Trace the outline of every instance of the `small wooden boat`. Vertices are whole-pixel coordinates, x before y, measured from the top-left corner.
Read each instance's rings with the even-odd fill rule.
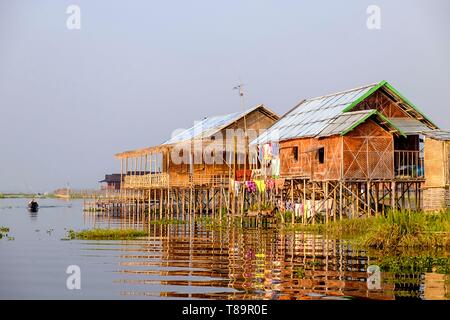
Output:
[[[33,212],[36,212],[37,211],[39,207],[38,203],[34,200],[33,200],[29,202],[28,205],[28,209]]]

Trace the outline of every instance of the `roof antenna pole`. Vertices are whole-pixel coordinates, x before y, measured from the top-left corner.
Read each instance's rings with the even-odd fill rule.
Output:
[[[247,126],[245,109],[244,104],[244,95],[243,88],[244,84],[240,81],[239,85],[238,85],[232,89],[238,89],[240,98],[241,109],[243,113],[244,127],[244,161],[243,182],[247,181],[246,180],[247,172],[247,167],[248,147],[248,143]],[[244,213],[245,194],[243,190],[242,192],[242,199],[240,211],[241,223],[241,225],[243,221],[242,221]]]
[[[240,98],[240,105],[241,109],[244,114],[243,118],[244,120],[244,129],[245,139],[247,136],[247,131],[246,114],[243,112],[245,112],[244,97],[244,93],[243,89],[244,85],[241,81],[238,85],[233,88],[233,90],[238,90]]]

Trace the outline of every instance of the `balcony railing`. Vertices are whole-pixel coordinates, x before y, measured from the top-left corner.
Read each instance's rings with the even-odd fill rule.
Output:
[[[156,187],[154,188],[167,187],[169,180],[169,175],[166,173],[161,173],[157,174],[153,174],[130,176],[125,176],[123,188],[147,188]]]
[[[398,151],[394,151],[394,161],[395,177],[401,179],[420,178],[424,178],[424,160],[423,156],[420,151],[396,150]]]
[[[207,186],[211,187],[218,186],[224,186],[229,183],[229,179],[228,175],[207,174],[198,173],[192,174],[179,175],[171,177],[170,182],[170,186],[179,187],[202,186]]]
[[[125,176],[123,186],[123,188],[163,188],[171,186],[176,187],[205,186],[223,186],[229,183],[228,175],[202,174],[197,174],[191,175],[187,174],[174,176],[169,179],[169,174],[165,173],[160,173],[158,174],[153,174],[130,176]]]

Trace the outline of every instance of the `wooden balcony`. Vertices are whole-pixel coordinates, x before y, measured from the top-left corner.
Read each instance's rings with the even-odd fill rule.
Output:
[[[394,170],[396,179],[424,179],[424,160],[423,155],[421,155],[420,151],[416,151],[396,150],[394,153]]]
[[[144,189],[157,188],[178,187],[204,186],[213,187],[228,185],[229,181],[228,175],[202,174],[198,173],[193,175],[188,174],[182,175],[176,175],[169,178],[169,174],[165,173],[161,173],[157,174],[137,175],[125,176],[123,186],[124,189]]]
[[[166,173],[160,173],[156,174],[137,175],[135,176],[131,175],[124,178],[123,188],[129,189],[150,188],[161,188],[169,186],[169,175]]]
[[[193,174],[179,175],[171,178],[170,182],[170,186],[177,187],[205,186],[210,187],[215,187],[224,186],[229,184],[229,179],[228,175],[208,174],[197,173]]]

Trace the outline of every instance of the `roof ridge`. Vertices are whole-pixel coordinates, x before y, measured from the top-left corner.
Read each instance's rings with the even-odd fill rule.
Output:
[[[303,102],[316,100],[330,97],[342,94],[348,93],[359,90],[366,89],[366,88],[373,87],[379,84],[379,82],[375,83],[374,83],[358,87],[342,91],[336,92],[330,94],[319,96],[314,97],[305,99]]]
[[[340,116],[344,116],[350,114],[367,113],[374,112],[372,111],[377,111],[377,109],[366,109],[362,110],[352,111],[342,112],[339,116],[338,114],[338,118]]]

